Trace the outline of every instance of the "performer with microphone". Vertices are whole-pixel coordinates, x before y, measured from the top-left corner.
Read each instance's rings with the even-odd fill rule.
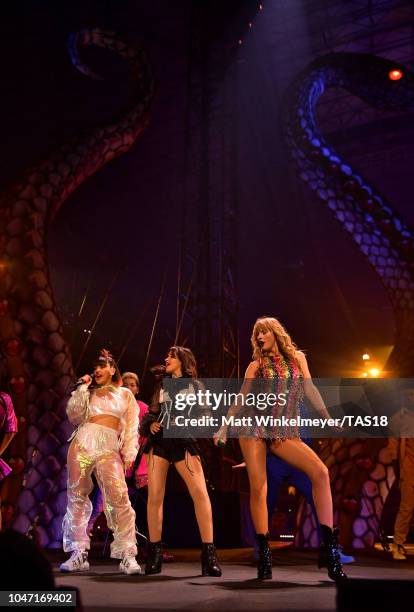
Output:
[[[77,428],[72,435],[67,459],[68,479],[67,494],[68,504],[63,523],[63,547],[65,552],[72,552],[71,557],[59,567],[62,572],[70,572],[89,570],[88,551],[90,544],[87,528],[92,509],[92,505],[89,496],[93,488],[92,473],[94,473],[104,498],[104,509],[108,526],[113,532],[114,540],[111,545],[111,557],[121,559],[119,570],[126,574],[141,573],[135,558],[137,552],[135,528],[135,514],[130,503],[124,472],[132,467],[137,453],[138,439],[138,416],[135,398],[129,389],[120,387],[121,377],[113,356],[103,348],[95,362],[93,378],[87,374],[78,380],[67,405],[68,418]]]
[[[72,391],[76,390],[81,386],[85,384],[90,385],[93,379],[94,375],[93,373],[89,374],[86,374],[77,380],[73,386]]]
[[[161,572],[162,558],[162,546],[161,542],[163,509],[166,481],[169,465],[173,464],[184,481],[193,500],[198,525],[202,542],[201,566],[203,576],[221,576],[221,570],[218,564],[213,538],[212,510],[200,457],[200,451],[196,440],[192,438],[169,438],[163,436],[163,427],[171,415],[169,409],[171,401],[163,387],[162,382],[164,375],[182,380],[183,385],[180,394],[187,391],[194,392],[197,385],[197,369],[195,357],[190,349],[180,346],[173,346],[168,351],[164,366],[153,367],[152,372],[157,380],[149,412],[144,418],[140,430],[141,435],[149,437],[144,449],[148,467],[148,506],[147,511],[150,540],[145,574],[156,574]]]

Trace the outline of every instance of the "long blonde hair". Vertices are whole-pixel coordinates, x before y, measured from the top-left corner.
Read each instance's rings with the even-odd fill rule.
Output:
[[[251,338],[251,342],[253,350],[252,360],[260,360],[262,355],[260,347],[257,338],[258,334],[262,331],[270,331],[274,334],[277,344],[279,350],[285,358],[292,360],[299,366],[297,355],[298,348],[284,327],[276,318],[264,316],[257,319],[254,325]]]

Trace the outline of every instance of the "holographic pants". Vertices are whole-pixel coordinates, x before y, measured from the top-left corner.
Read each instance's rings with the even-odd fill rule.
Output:
[[[88,522],[92,512],[92,505],[89,496],[93,488],[92,473],[94,472],[104,500],[104,510],[108,526],[113,532],[114,540],[111,545],[111,558],[122,558],[124,553],[136,555],[135,513],[131,506],[126,483],[123,463],[119,453],[117,432],[110,428],[93,423],[87,423],[79,428],[69,447],[67,463],[68,475],[67,495],[68,501],[67,509],[63,522],[63,547],[65,552],[81,549],[89,549],[90,542],[87,530]]]

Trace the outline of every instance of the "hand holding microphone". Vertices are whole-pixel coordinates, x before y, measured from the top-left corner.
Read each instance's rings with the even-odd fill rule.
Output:
[[[154,375],[155,380],[160,381],[164,378],[166,369],[164,364],[159,364],[150,368],[150,372]]]
[[[92,381],[92,376],[88,374],[86,374],[79,378],[74,385],[74,389],[76,389],[82,385],[85,384],[89,387]]]
[[[226,426],[222,426],[213,436],[214,444],[219,447],[223,447],[226,445],[227,439],[227,428]]]

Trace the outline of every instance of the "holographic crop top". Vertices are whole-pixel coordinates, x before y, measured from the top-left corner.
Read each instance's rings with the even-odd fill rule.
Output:
[[[73,391],[67,405],[66,411],[70,422],[75,425],[82,426],[92,417],[100,415],[109,415],[117,417],[120,422],[118,433],[119,437],[119,445],[124,461],[129,462],[135,459],[138,449],[138,405],[131,391],[126,388],[107,387],[103,389],[94,389],[91,393],[85,383]]]

